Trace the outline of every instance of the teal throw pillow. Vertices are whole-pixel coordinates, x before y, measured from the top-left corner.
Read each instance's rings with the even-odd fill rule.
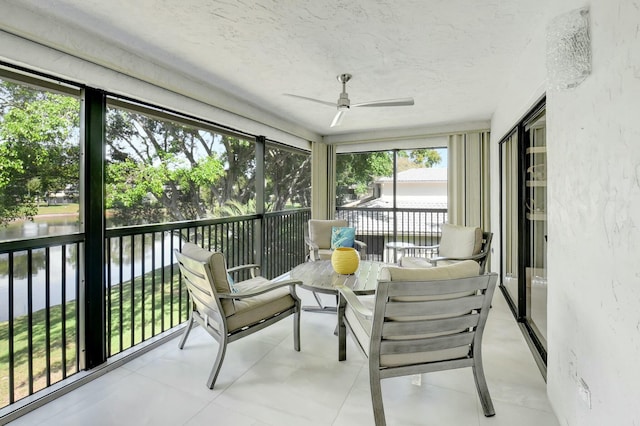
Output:
[[[355,228],[351,227],[332,227],[331,242],[331,250],[339,247],[354,247],[355,241]]]
[[[230,273],[227,273],[227,279],[232,293],[238,293],[239,291],[234,285],[235,283]]]

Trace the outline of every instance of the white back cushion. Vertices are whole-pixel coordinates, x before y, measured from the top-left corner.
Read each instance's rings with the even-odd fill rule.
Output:
[[[472,277],[479,275],[480,267],[476,261],[470,260],[466,260],[445,266],[439,266],[428,268],[410,268],[390,266],[383,269],[380,273],[379,280],[384,281],[432,281]]]
[[[446,257],[453,257],[458,258],[471,256],[480,252],[482,241],[482,230],[477,227],[469,227],[447,224],[442,224],[442,235],[439,246],[439,256]]]
[[[345,220],[327,220],[311,219],[309,222],[309,236],[311,240],[317,244],[320,249],[331,249],[331,243],[332,227],[347,227],[349,223]]]

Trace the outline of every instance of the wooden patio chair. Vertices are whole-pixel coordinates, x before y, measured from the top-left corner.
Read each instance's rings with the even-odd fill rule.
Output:
[[[339,360],[346,360],[346,333],[348,329],[356,344],[368,358],[370,386],[376,426],[385,425],[381,379],[466,367],[472,367],[476,386],[485,416],[490,417],[495,413],[484,375],[481,348],[483,332],[486,322],[497,279],[497,274],[478,275],[479,265],[473,261],[464,261],[456,264],[442,267],[413,269],[389,266],[382,274],[375,296],[357,296],[347,287],[339,288]]]
[[[330,260],[333,252],[331,241],[332,237],[332,227],[348,227],[348,221],[338,219],[334,220],[312,219],[308,221],[308,227],[305,231],[304,239],[307,246],[308,252],[306,257],[308,261]],[[353,247],[359,252],[361,260],[366,260],[367,245],[363,242],[355,239]],[[317,293],[313,291],[313,295],[321,310],[331,311],[331,309],[325,306]]]
[[[295,287],[301,281],[291,280],[274,283],[261,276],[254,276],[259,265],[245,265],[233,268],[228,271],[236,271],[249,268],[252,272],[252,278],[231,284],[223,254],[219,252],[211,252],[191,243],[185,243],[182,248],[182,252],[175,250],[175,255],[183,278],[188,290],[191,308],[187,325],[178,346],[182,350],[195,321],[202,327],[219,343],[217,356],[206,384],[212,390],[218,375],[226,352],[227,344],[254,333],[293,314],[294,346],[295,351],[300,351],[300,322],[301,302],[296,293]]]
[[[311,261],[324,260],[330,260],[333,250],[331,247],[332,227],[348,227],[348,221],[344,220],[330,220],[312,219],[308,221],[308,228],[305,233],[304,237],[308,250],[307,258]],[[366,260],[366,251],[367,247],[366,243],[358,240],[354,240],[354,248],[358,251],[362,260]]]
[[[484,274],[488,258],[493,234],[489,232],[483,232],[480,228],[443,224],[440,244],[431,246],[410,246],[396,248],[400,253],[399,264],[404,267],[423,267],[442,266],[465,260],[475,260],[480,266],[480,273]]]

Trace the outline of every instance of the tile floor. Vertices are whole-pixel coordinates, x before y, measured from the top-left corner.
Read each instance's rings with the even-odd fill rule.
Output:
[[[179,350],[175,339],[78,389],[12,422],[11,426],[34,425],[205,425],[209,426],[326,425],[342,426],[373,425],[367,370],[364,358],[349,339],[346,362],[337,362],[337,339],[334,335],[335,315],[305,312],[302,316],[301,352],[293,351],[292,324],[289,318],[268,329],[231,344],[214,390],[209,390],[205,385],[217,348],[215,341],[199,328],[193,330],[184,350]],[[497,415],[488,419],[483,416],[470,369],[457,370],[383,380],[382,387],[388,425],[434,425],[559,426],[547,399],[544,381],[501,293],[497,290],[485,333],[483,349],[486,376]],[[313,303],[311,293],[299,290],[304,303]]]

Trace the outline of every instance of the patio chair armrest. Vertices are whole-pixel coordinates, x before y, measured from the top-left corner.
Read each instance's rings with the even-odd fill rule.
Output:
[[[252,278],[255,278],[256,274],[257,273],[255,272],[260,270],[260,265],[256,264],[244,264],[246,265],[241,265],[226,269],[228,273],[232,273],[248,269],[252,270],[250,272]]]
[[[358,240],[354,240],[354,247],[359,253],[361,260],[365,260],[367,255],[367,244],[362,241]]]
[[[290,286],[295,292],[295,286],[303,283],[299,280],[286,280],[284,281],[274,282],[270,282],[266,285],[258,289],[253,290],[248,292],[230,293],[220,293],[217,295],[221,298],[230,299],[241,299],[248,298],[263,294],[283,287]]]
[[[365,249],[367,248],[367,244],[362,241],[358,240],[354,240],[354,246],[357,246],[357,249]]]
[[[357,296],[349,287],[343,286],[338,286],[339,295],[342,300],[340,302],[349,304],[357,313],[367,319],[373,318],[373,312],[362,303]]]
[[[313,250],[313,256],[311,260],[319,260],[319,255],[318,250],[319,252],[319,247],[315,242],[310,239],[310,237],[305,235],[304,238],[305,242],[309,247],[310,250]]]
[[[483,258],[486,257],[486,253],[480,253],[478,254],[466,257],[445,257],[445,256],[428,259],[429,262],[434,264],[434,265],[439,261],[451,260],[454,261],[475,260],[478,260]]]

